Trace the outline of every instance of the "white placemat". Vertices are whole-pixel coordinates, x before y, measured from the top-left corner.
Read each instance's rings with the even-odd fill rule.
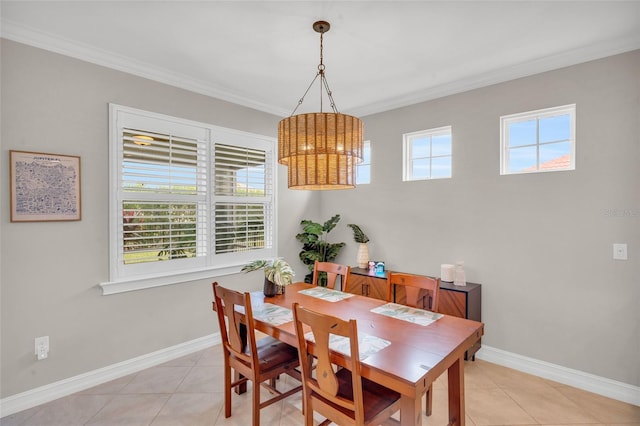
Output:
[[[370,310],[372,312],[399,319],[405,321],[418,324],[424,326],[431,324],[441,318],[443,314],[436,313],[403,305],[392,303],[388,303],[386,304]]]
[[[329,289],[325,287],[319,286],[311,288],[299,291],[299,293],[331,302],[335,302],[343,300],[355,296],[351,293],[347,293],[336,290]]]
[[[291,309],[286,308],[268,303],[266,303],[256,306],[252,306],[253,318],[276,326],[293,321],[293,317]]]
[[[375,336],[364,333],[359,333],[358,337],[359,357],[361,361],[391,344],[389,341]],[[329,339],[329,346],[331,350],[350,356],[350,341],[347,337],[330,334]],[[313,332],[309,332],[305,334],[305,339],[311,342],[315,342]]]

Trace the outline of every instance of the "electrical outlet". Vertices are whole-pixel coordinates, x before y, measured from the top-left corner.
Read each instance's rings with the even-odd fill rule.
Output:
[[[41,337],[35,338],[35,354],[38,360],[42,360],[48,358],[49,346],[49,336],[45,336]]]
[[[628,259],[627,250],[627,244],[625,243],[614,243],[613,246],[613,259],[616,260],[626,260]]]

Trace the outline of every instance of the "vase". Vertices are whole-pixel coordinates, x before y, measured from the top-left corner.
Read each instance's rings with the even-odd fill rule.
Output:
[[[359,268],[367,268],[368,266],[369,258],[369,254],[368,247],[367,243],[360,243],[358,248],[357,255],[357,264]]]
[[[277,288],[278,286],[274,283],[266,278],[265,277],[263,291],[265,297],[272,297],[276,295],[278,290]]]

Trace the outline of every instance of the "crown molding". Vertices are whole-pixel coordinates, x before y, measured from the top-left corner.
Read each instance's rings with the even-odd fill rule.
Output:
[[[240,96],[222,88],[166,69],[159,68],[132,58],[123,56],[19,24],[3,18],[0,27],[2,37],[18,42],[134,75],[239,105],[279,116],[288,116],[290,111]],[[640,49],[640,34],[628,37],[599,43],[503,68],[428,88],[367,105],[348,108],[344,112],[360,117],[379,113],[455,94],[582,63],[634,50]]]
[[[505,67],[433,87],[420,91],[413,92],[377,103],[351,109],[349,113],[360,117],[375,114],[472,90],[541,73],[559,69],[635,50],[640,49],[640,34],[631,37],[601,43],[548,56],[534,60]]]
[[[287,111],[254,100],[239,96],[224,89],[196,79],[131,58],[61,37],[39,30],[12,22],[3,18],[0,25],[2,39],[3,38],[74,58],[162,83],[243,106],[280,116],[288,115]]]

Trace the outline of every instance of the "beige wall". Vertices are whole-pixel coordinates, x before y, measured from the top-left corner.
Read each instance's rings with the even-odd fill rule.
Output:
[[[366,139],[372,143],[372,183],[350,192],[324,192],[321,203],[324,216],[337,212],[343,213],[343,224],[357,222],[371,238],[370,249],[372,258],[385,261],[391,269],[434,275],[440,274],[440,264],[464,260],[469,281],[483,283],[483,320],[486,325],[484,345],[634,385],[640,385],[640,164],[640,50],[630,53],[512,81],[364,118]],[[499,116],[572,103],[577,103],[577,155],[575,171],[505,176],[499,174]],[[402,183],[402,133],[452,124],[453,138],[453,175],[452,179]],[[629,261],[612,261],[612,243],[628,243]],[[353,263],[356,249],[353,243],[345,249],[340,260]],[[342,227],[342,240],[352,242],[349,230]]]
[[[639,386],[638,255],[640,248],[638,190],[639,174],[638,113],[640,52],[619,56],[364,118],[366,135],[373,143],[373,183],[355,190],[319,193],[286,190],[286,170],[279,166],[279,252],[294,263],[300,279],[306,271],[296,258],[301,245],[294,239],[301,219],[325,220],[337,212],[343,217],[331,240],[348,242],[340,260],[353,265],[356,248],[346,223],[358,222],[372,239],[371,256],[386,261],[391,268],[437,275],[440,263],[465,260],[470,280],[483,283],[483,311],[487,345]],[[213,333],[217,330],[210,309],[210,279],[104,297],[96,285],[108,279],[108,102],[276,137],[278,117],[2,39],[1,89],[2,103],[0,175],[1,398]],[[82,159],[83,221],[52,223],[9,223],[7,152],[12,149],[79,155]],[[498,115],[577,102],[578,129],[577,170],[572,172],[500,177],[498,171]],[[454,127],[454,178],[447,181],[401,183],[401,133],[448,124]],[[33,338],[44,335],[51,336],[51,351],[48,360],[37,362],[33,354]],[[258,288],[261,283],[240,275],[220,278],[221,282],[241,289]],[[630,261],[611,261],[611,243],[628,242]],[[610,217],[606,211],[630,210],[633,217]]]
[[[80,155],[82,171],[82,220],[78,222],[9,223],[9,185],[0,186],[1,250],[1,396],[5,397],[56,381],[107,366],[216,332],[217,326],[211,311],[211,279],[103,297],[97,283],[108,281],[109,262],[108,239],[108,102],[275,137],[279,117],[274,116],[6,40],[2,40],[2,143],[0,160],[3,184],[8,181],[8,153],[10,149]],[[279,192],[289,207],[279,217],[281,236],[297,232],[299,220],[308,206],[309,193],[286,193],[286,178],[284,174],[279,181],[285,185]],[[221,283],[243,289],[258,288],[262,282],[239,275],[218,278]],[[34,337],[50,335],[51,351],[47,360],[36,361],[34,355]],[[281,244],[291,251],[292,238],[287,236]],[[300,275],[305,270],[300,262]],[[287,170],[279,166],[281,174]]]

